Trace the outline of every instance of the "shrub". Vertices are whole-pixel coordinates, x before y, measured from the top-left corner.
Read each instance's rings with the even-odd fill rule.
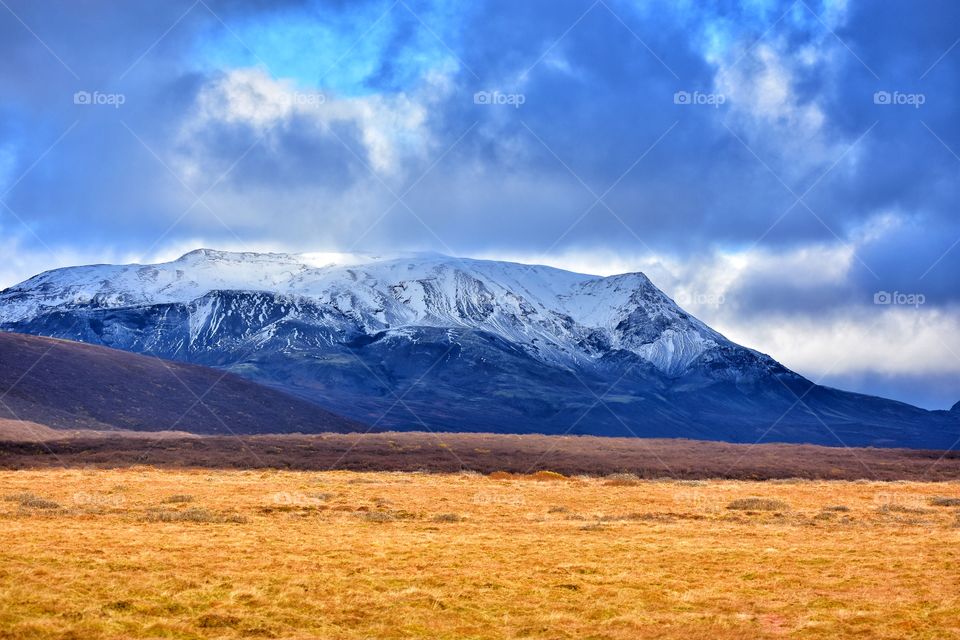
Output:
[[[23,492],[15,494],[9,494],[4,496],[3,500],[7,502],[21,502],[26,499],[34,497],[34,494],[27,492]]]
[[[62,507],[59,503],[36,496],[28,500],[21,501],[20,504],[22,507],[38,509],[59,509]]]
[[[247,521],[245,517],[238,514],[225,514],[212,512],[206,509],[194,508],[181,511],[169,510],[151,510],[146,513],[145,520],[153,522],[182,522],[205,523],[244,523]]]
[[[28,492],[21,493],[4,496],[4,500],[10,502],[18,502],[20,506],[24,508],[45,509],[57,509],[62,508],[60,504],[54,501],[49,500]]]
[[[227,615],[212,613],[201,615],[196,624],[201,628],[208,629],[208,628],[231,627],[236,627],[241,621],[239,617],[231,615]]]
[[[932,506],[949,507],[953,507],[960,506],[960,498],[937,496],[930,498],[929,502]]]
[[[896,513],[919,514],[928,513],[930,510],[916,507],[911,507],[899,504],[882,504],[877,510],[882,513]]]
[[[520,474],[516,474],[504,471],[495,471],[489,474],[489,478],[495,480],[527,480],[546,481],[569,480],[567,476],[553,471],[541,470],[526,475]]]
[[[180,494],[176,494],[168,497],[162,502],[167,503],[189,503],[194,501],[194,497],[192,495]]]
[[[548,509],[548,513],[569,513],[569,508],[562,506],[552,506]]]
[[[606,477],[605,485],[610,486],[635,486],[641,484],[641,479],[636,474],[630,473],[615,473]]]
[[[568,478],[563,474],[547,470],[542,470],[534,473],[529,476],[531,479],[541,481],[548,481],[567,480]]]
[[[852,510],[844,505],[833,505],[831,506],[827,506],[823,508],[823,511],[830,512],[848,512]]]
[[[788,509],[789,505],[785,502],[777,499],[757,497],[750,497],[735,500],[728,504],[727,508],[733,510],[758,511],[780,511]]]
[[[397,521],[397,517],[393,513],[387,512],[368,512],[363,514],[363,519],[370,522],[376,522],[380,523]]]
[[[134,609],[134,603],[130,600],[117,600],[104,605],[103,609],[111,611],[130,611]]]
[[[452,523],[462,522],[464,519],[463,517],[457,514],[451,513],[446,513],[442,514],[438,514],[433,518],[433,522]]]
[[[399,520],[408,520],[415,519],[416,515],[410,512],[402,510],[371,511],[367,512],[358,511],[363,519],[370,522],[391,522]]]

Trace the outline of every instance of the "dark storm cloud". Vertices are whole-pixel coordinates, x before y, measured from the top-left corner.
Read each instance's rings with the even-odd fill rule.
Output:
[[[44,249],[20,224],[26,222],[48,247],[91,245],[147,252],[156,243],[198,238],[300,249],[397,246],[467,253],[499,251],[534,256],[567,250],[657,254],[688,262],[725,254],[790,255],[811,246],[851,250],[847,272],[808,282],[769,263],[767,272],[747,269],[728,292],[738,315],[835,316],[869,304],[876,290],[924,292],[932,309],[960,303],[960,215],[960,121],[955,116],[960,72],[960,4],[947,0],[908,3],[840,2],[521,2],[494,0],[466,7],[444,2],[114,2],[7,2],[16,17],[0,7],[0,180],[14,214],[0,208],[0,229],[31,252]],[[322,91],[327,101],[316,115],[305,109],[277,110],[273,91]],[[76,91],[123,94],[121,108],[73,104]],[[674,103],[677,91],[723,97],[719,106]],[[476,92],[496,92],[523,104],[475,104]],[[183,215],[202,193],[206,204]]]
[[[537,250],[629,170],[604,199],[617,216],[655,249],[676,252],[751,245],[758,238],[773,246],[846,238],[856,227],[893,208],[905,217],[924,215],[947,234],[957,194],[958,162],[943,145],[960,148],[951,106],[956,91],[958,55],[948,55],[931,67],[958,36],[951,30],[960,9],[953,3],[871,5],[855,2],[835,27],[847,50],[810,11],[826,15],[824,5],[796,3],[759,44],[758,39],[790,4],[774,3],[743,8],[737,3],[712,3],[705,8],[680,10],[672,3],[488,3],[454,16],[426,2],[392,9],[384,20],[393,24],[375,72],[357,81],[383,93],[411,92],[412,86],[398,86],[424,37],[421,15],[460,23],[427,25],[460,64],[448,96],[430,106],[427,127],[437,139],[435,154],[443,152],[475,121],[477,127],[416,189],[437,208],[418,208],[423,219],[468,222],[483,213],[470,200],[497,209],[516,222],[511,242]],[[10,204],[49,224],[58,211],[96,224],[107,210],[128,214],[144,194],[151,196],[140,224],[162,217],[164,209],[180,204],[181,189],[127,126],[163,159],[200,91],[215,75],[191,58],[204,38],[230,20],[234,24],[284,12],[284,6],[258,2],[182,3],[108,5],[64,3],[56,12],[25,1],[10,6],[52,48],[64,66],[12,16],[1,24],[5,44],[3,93],[12,129],[31,132],[16,140],[24,168],[75,120],[80,121],[45,165],[17,188]],[[789,76],[787,107],[816,105],[824,115],[819,135],[835,146],[820,154],[806,154],[802,140],[778,139],[810,133],[787,123],[768,122],[731,98],[718,108],[673,104],[676,91],[716,91],[716,74],[739,57],[736,68],[746,79],[763,72],[755,54],[769,40]],[[282,188],[327,177],[352,183],[341,142],[354,143],[362,132],[347,132],[339,141],[313,127],[283,123],[269,148],[252,151],[226,184],[249,185],[251,173]],[[619,244],[635,249],[635,238],[598,219],[614,216],[601,204],[572,235],[582,244]],[[228,123],[203,138],[210,159],[234,157],[255,140],[256,133]],[[521,173],[533,191],[583,191],[564,208],[553,197],[490,200],[490,187]],[[70,101],[74,90],[123,91],[126,101],[120,110],[80,109]],[[923,107],[873,104],[875,91],[924,92]],[[523,94],[523,106],[473,105],[472,93],[484,90]],[[467,252],[474,241],[488,248],[504,240],[450,230],[450,243]],[[463,183],[475,178],[476,199],[450,195],[444,188],[451,180]],[[429,155],[408,161],[411,182],[436,158]],[[829,57],[799,65],[806,46],[829,50]],[[824,177],[819,177],[867,130],[852,152]],[[138,59],[173,23],[177,24],[137,63]],[[803,200],[813,212],[795,198],[820,179]],[[326,11],[350,12],[345,4]],[[267,69],[282,78],[284,69]],[[769,228],[793,204],[781,222]]]

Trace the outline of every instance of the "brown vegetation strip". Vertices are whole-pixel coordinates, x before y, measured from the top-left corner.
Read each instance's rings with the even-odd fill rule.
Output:
[[[0,469],[55,467],[123,467],[141,465],[170,468],[212,468],[235,469],[268,468],[306,470],[403,471],[453,472],[460,471],[527,473],[543,469],[568,474],[606,475],[623,472],[642,478],[685,478],[775,479],[780,478],[901,480],[943,481],[960,478],[960,452],[830,447],[774,444],[752,446],[687,440],[606,438],[580,436],[396,433],[269,436],[167,438],[160,440],[119,437],[80,437],[42,442],[0,442]]]

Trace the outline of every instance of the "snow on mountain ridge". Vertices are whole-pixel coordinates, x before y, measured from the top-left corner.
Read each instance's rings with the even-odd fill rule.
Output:
[[[216,291],[260,292],[306,300],[332,309],[370,333],[422,326],[475,329],[491,332],[519,345],[540,359],[557,363],[592,360],[613,349],[625,349],[639,355],[665,373],[679,373],[705,351],[728,341],[681,309],[639,272],[606,277],[584,275],[545,266],[450,257],[439,254],[285,254],[237,253],[198,248],[171,262],[152,265],[97,265],[48,271],[0,293],[0,323],[28,320],[54,310],[94,308],[118,309],[163,304],[190,305],[190,340],[196,339],[200,331],[217,332],[220,320],[212,316],[234,313],[214,305],[204,297]],[[333,326],[344,321],[324,316],[309,321]],[[287,317],[300,312],[291,304]]]

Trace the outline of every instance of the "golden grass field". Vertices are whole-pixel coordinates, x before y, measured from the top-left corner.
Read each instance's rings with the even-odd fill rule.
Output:
[[[122,469],[0,471],[0,638],[246,637],[307,638],[838,638],[960,638],[960,483],[857,482],[635,481],[629,477],[578,478],[456,474]]]

